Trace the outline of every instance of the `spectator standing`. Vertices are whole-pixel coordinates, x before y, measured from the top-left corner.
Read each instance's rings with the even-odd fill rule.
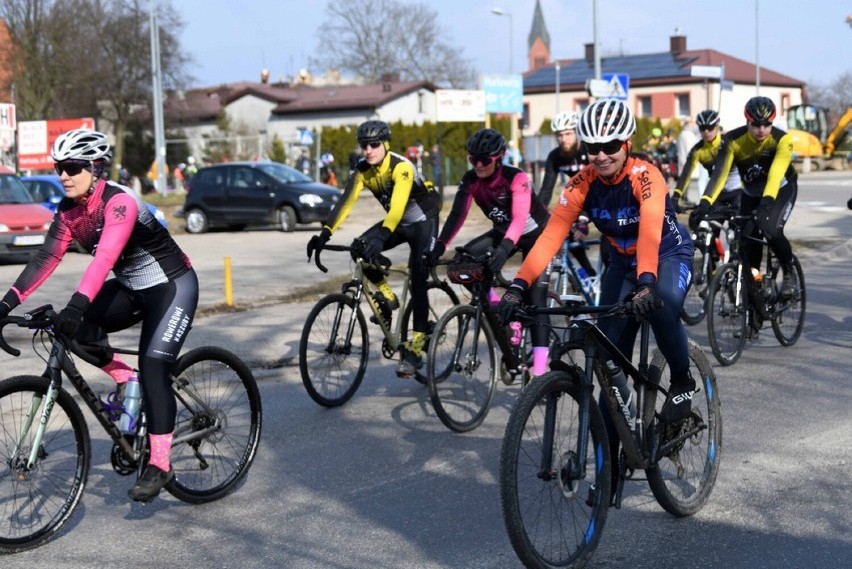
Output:
[[[434,186],[443,199],[444,191],[443,156],[440,145],[436,143],[433,147],[429,157],[432,170],[432,175]]]

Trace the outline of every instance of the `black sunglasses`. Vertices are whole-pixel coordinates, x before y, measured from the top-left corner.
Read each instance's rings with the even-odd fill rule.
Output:
[[[750,124],[751,126],[756,128],[761,127],[769,127],[773,124],[772,123],[771,121],[752,121]]]
[[[714,125],[711,126],[705,125],[701,126],[699,126],[699,130],[702,131],[710,131],[715,129],[717,127]]]
[[[624,142],[618,139],[602,143],[584,143],[587,155],[591,156],[595,156],[602,151],[609,156],[616,154],[623,146]]]
[[[496,156],[485,156],[469,155],[468,158],[469,163],[474,166],[480,164],[484,167],[489,166],[499,158]]]
[[[383,145],[381,144],[383,143],[376,141],[372,141],[374,142],[369,142],[365,143],[363,142],[359,143],[359,145],[362,150],[365,150],[369,147],[373,149],[376,149]]]
[[[88,162],[74,161],[66,161],[53,164],[57,175],[61,175],[64,172],[73,177],[79,174],[84,170],[91,172],[91,167]]]

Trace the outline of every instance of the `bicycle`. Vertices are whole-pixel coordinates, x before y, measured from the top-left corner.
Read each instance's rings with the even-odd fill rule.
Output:
[[[560,253],[551,263],[550,288],[551,307],[556,304],[559,297],[567,295],[581,295],[588,305],[598,305],[600,296],[600,279],[604,271],[603,256],[599,255],[596,269],[598,273],[594,276],[590,276],[573,261],[569,252],[578,249],[589,250],[591,246],[601,244],[601,239],[593,239],[589,240],[582,240],[564,241]]]
[[[81,499],[90,469],[92,444],[87,423],[77,401],[63,385],[64,374],[112,441],[111,464],[118,475],[142,474],[149,457],[146,413],[141,410],[131,432],[122,432],[117,425],[125,409],[113,399],[101,400],[78,370],[70,351],[75,342],[52,328],[56,314],[48,304],[20,316],[8,316],[0,322],[0,348],[16,357],[22,352],[7,343],[2,330],[11,324],[33,331],[33,350],[48,364],[42,376],[22,375],[0,381],[0,520],[0,551],[13,554],[42,545],[57,535],[69,522]],[[164,487],[170,494],[187,503],[200,504],[217,500],[234,491],[245,477],[255,457],[260,438],[262,415],[259,391],[251,371],[237,356],[221,348],[206,346],[193,349],[179,357],[170,378],[178,409],[170,459],[176,477]],[[109,347],[115,353],[138,355],[138,351]]]
[[[353,278],[342,285],[341,292],[328,295],[320,299],[308,315],[299,344],[299,365],[302,381],[310,397],[318,404],[327,407],[336,407],[344,404],[354,395],[363,380],[369,356],[369,338],[367,324],[360,302],[366,301],[383,336],[382,355],[387,359],[392,359],[404,345],[413,329],[409,324],[413,319],[413,303],[408,302],[410,283],[408,269],[391,268],[388,258],[381,258],[381,263],[374,263],[358,258],[354,263]],[[399,275],[404,277],[403,289],[399,296],[401,317],[394,326],[385,321],[381,308],[373,296],[378,289],[363,273],[368,268],[380,270],[386,275]],[[434,271],[426,289],[429,296],[429,329],[447,308],[459,302],[455,292],[446,282],[436,279]],[[351,252],[352,246],[326,245],[323,250]],[[315,263],[322,272],[329,270],[321,264],[319,251],[315,256]],[[419,383],[426,384],[426,376],[418,371],[415,378]],[[424,347],[424,353],[436,337],[433,332]]]
[[[620,509],[624,480],[633,478],[627,472],[643,469],[654,497],[667,512],[679,517],[695,514],[708,500],[719,470],[722,446],[722,419],[715,374],[703,350],[693,341],[688,342],[692,374],[699,379],[692,401],[692,415],[680,424],[668,425],[659,418],[670,382],[665,359],[657,349],[648,363],[650,328],[647,320],[642,321],[638,369],[605,335],[589,317],[623,317],[631,313],[624,303],[596,307],[585,305],[579,297],[566,300],[566,306],[546,309],[526,309],[528,317],[543,313],[573,317],[568,339],[553,356],[550,372],[536,379],[522,391],[511,412],[503,440],[500,459],[500,489],[504,522],[515,552],[526,567],[568,567],[582,565],[594,551],[601,537],[610,505]],[[595,379],[604,395],[622,451],[612,458],[603,417],[593,396]],[[633,382],[637,417],[633,419],[629,405],[616,392],[610,358]],[[575,362],[576,349],[582,352]]]
[[[765,239],[750,236],[754,217],[737,215],[732,218],[733,233],[731,261],[718,268],[710,284],[707,301],[708,311],[708,333],[711,349],[718,362],[724,366],[732,365],[738,360],[748,339],[755,339],[764,321],[770,320],[775,337],[782,346],[790,346],[796,343],[803,329],[806,306],[806,290],[803,272],[798,258],[793,254],[793,263],[797,281],[797,290],[791,299],[781,299],[779,274],[781,266]],[[744,237],[760,243],[764,251],[761,258],[765,260],[763,272],[758,267],[751,270],[742,257],[741,252]],[[759,274],[760,282],[755,279]]]
[[[449,266],[447,272],[450,281],[468,287],[471,293],[470,303],[453,306],[440,317],[432,335],[442,338],[440,342],[432,342],[429,347],[426,377],[431,400],[437,416],[445,426],[456,432],[467,432],[479,426],[488,414],[495,393],[498,369],[503,375],[504,384],[512,384],[518,376],[524,386],[529,381],[530,351],[529,335],[523,332],[519,323],[513,330],[512,337],[487,298],[493,277],[487,266],[490,254],[475,256],[458,246],[454,260],[438,262]],[[501,351],[502,357],[498,365],[495,346]]]
[[[696,325],[705,319],[706,311],[707,289],[718,267],[729,261],[730,249],[729,244],[734,233],[730,227],[725,228],[725,223],[738,212],[736,206],[713,211],[695,226],[692,236],[695,247],[695,252],[693,258],[693,282],[685,298],[681,318],[687,325]],[[683,211],[695,211],[697,206],[684,207]]]

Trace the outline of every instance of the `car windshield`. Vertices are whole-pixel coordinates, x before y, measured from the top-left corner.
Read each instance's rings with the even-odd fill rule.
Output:
[[[285,183],[304,183],[313,181],[311,178],[291,167],[275,162],[257,164],[260,169],[278,180]]]
[[[16,176],[12,175],[0,175],[0,204],[34,203],[33,198]]]

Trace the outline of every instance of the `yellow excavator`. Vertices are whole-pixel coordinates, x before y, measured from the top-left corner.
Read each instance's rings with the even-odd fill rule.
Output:
[[[812,168],[816,170],[824,169],[830,165],[836,169],[846,169],[849,153],[845,151],[836,154],[836,149],[841,146],[849,134],[846,129],[852,120],[852,106],[848,107],[844,114],[840,117],[834,128],[829,129],[827,109],[809,104],[793,105],[787,112],[787,120],[788,132],[793,137],[794,162],[801,163],[809,159]]]

